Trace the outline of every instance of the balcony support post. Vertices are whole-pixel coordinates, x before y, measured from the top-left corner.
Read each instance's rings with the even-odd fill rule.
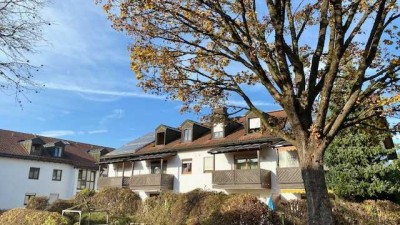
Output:
[[[134,161],[131,161],[131,178],[133,176],[134,170]]]
[[[235,160],[235,156],[233,156],[233,165],[232,163],[233,167],[233,183],[236,184],[236,169]]]
[[[109,163],[107,163],[107,177],[109,177]]]
[[[262,183],[262,179],[261,181],[262,177],[261,179],[262,172],[261,174],[260,160],[260,150],[257,150],[257,155],[258,163],[259,177],[261,185]]]
[[[160,163],[160,168],[161,166],[160,171],[161,175],[163,172],[163,158],[161,158]]]
[[[215,154],[213,154],[213,173],[215,170]]]
[[[163,158],[161,158],[160,167],[161,167],[160,170],[160,186],[162,186],[163,180]],[[163,188],[160,188],[160,193],[162,190],[161,189]]]
[[[125,166],[125,161],[123,161],[122,166],[122,178],[124,178]]]
[[[99,163],[98,168],[98,175],[100,178],[101,174],[101,165]]]

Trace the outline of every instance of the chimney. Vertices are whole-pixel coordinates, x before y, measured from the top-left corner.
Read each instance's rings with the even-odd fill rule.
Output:
[[[227,108],[222,106],[218,107],[217,107],[213,109],[212,117],[213,115],[212,121],[219,122],[223,122],[227,121],[228,117],[228,115]]]

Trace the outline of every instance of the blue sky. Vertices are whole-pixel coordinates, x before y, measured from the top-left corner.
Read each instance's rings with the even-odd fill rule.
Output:
[[[145,94],[137,87],[133,72],[130,71],[128,46],[130,42],[129,37],[112,29],[100,5],[95,5],[91,0],[68,0],[58,1],[54,0],[43,12],[44,17],[51,21],[52,25],[46,28],[44,38],[48,41],[39,50],[37,54],[29,58],[36,65],[44,65],[43,69],[35,74],[35,79],[38,83],[46,85],[38,94],[30,93],[26,95],[32,103],[23,102],[23,109],[16,102],[12,92],[0,93],[0,129],[5,129],[23,132],[32,133],[113,147],[119,147],[133,139],[143,135],[153,130],[160,124],[178,126],[186,119],[198,120],[201,115],[196,115],[188,113],[183,114],[179,113],[180,103],[175,101],[167,101],[162,97]],[[260,93],[266,93],[262,87],[257,85],[249,89],[249,95],[254,97],[256,104],[266,111],[280,109],[270,98]]]
[[[173,126],[177,126],[186,119],[198,120],[200,115],[184,114],[179,113],[180,103],[166,100],[159,96],[147,95],[137,88],[134,75],[129,68],[128,37],[112,29],[100,6],[88,0],[66,0],[62,1],[54,1],[44,10],[44,17],[51,21],[52,25],[46,28],[44,37],[48,43],[39,48],[38,53],[29,58],[35,65],[45,65],[40,72],[35,74],[35,80],[39,83],[46,85],[38,94],[30,93],[27,96],[32,103],[23,102],[23,109],[17,104],[12,93],[0,93],[0,128],[23,132],[32,133],[113,147],[118,147],[131,140],[152,131],[161,123]],[[258,104],[265,110],[280,109],[268,99],[257,99]],[[263,89],[256,86],[250,90],[255,94]]]

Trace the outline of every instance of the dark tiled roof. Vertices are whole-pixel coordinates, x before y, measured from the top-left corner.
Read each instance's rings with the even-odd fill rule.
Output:
[[[225,137],[221,138],[213,139],[211,132],[207,132],[206,134],[199,138],[191,142],[182,142],[178,139],[166,145],[156,145],[152,144],[148,145],[141,149],[135,152],[137,154],[142,154],[154,152],[161,152],[171,150],[185,150],[201,148],[221,146],[228,145],[239,144],[260,142],[264,142],[269,141],[276,138],[269,133],[258,133],[246,134],[244,127],[241,125],[240,127]]]
[[[211,131],[207,132],[199,138],[190,142],[181,142],[180,138],[165,145],[157,145],[153,142],[138,149],[133,153],[123,154],[112,156],[109,153],[107,158],[121,158],[125,157],[133,158],[139,155],[156,154],[165,152],[178,151],[182,151],[203,148],[212,148],[224,146],[239,145],[257,143],[275,143],[281,141],[281,139],[277,137],[272,135],[267,130],[262,133],[255,133],[247,134],[243,125],[245,120],[243,116],[242,118],[237,118],[236,121],[239,125],[237,129],[233,131],[225,137],[221,138],[213,139]],[[278,118],[284,118],[287,116],[283,110],[268,112],[267,113]],[[282,122],[282,128],[286,125]],[[105,156],[102,160],[108,160]]]
[[[65,141],[60,139],[47,137],[24,133],[0,129],[0,157],[4,157],[24,159],[32,160],[45,161],[69,164],[81,168],[96,168],[96,161],[88,152],[89,150],[103,148],[109,149],[111,152],[112,148],[105,147],[71,141]],[[45,144],[61,141],[65,143],[69,143],[65,146],[64,154],[62,158],[56,158],[49,155],[35,156],[37,155],[30,155],[20,143],[22,141],[32,139],[36,137],[38,137],[43,140]]]

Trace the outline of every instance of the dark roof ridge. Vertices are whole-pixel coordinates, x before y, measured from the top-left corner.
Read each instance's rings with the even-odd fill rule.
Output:
[[[0,131],[2,131],[16,133],[28,135],[32,135],[35,136],[31,139],[36,138],[47,138],[57,140],[53,142],[64,141],[65,141],[70,143],[86,145],[90,145],[92,147],[90,148],[99,147],[113,149],[115,148],[111,147],[108,147],[95,144],[89,143],[85,143],[77,141],[62,139],[54,137],[52,137],[41,135],[36,134],[32,133],[28,133],[17,131],[2,129],[0,127]],[[29,140],[28,138],[27,140]]]
[[[209,127],[204,124],[201,123],[190,119],[187,119],[185,120],[181,123],[180,128],[184,123],[189,122],[191,122],[197,125],[201,126],[205,128],[210,129]]]
[[[161,127],[164,127],[175,131],[182,132],[177,128],[176,128],[163,124],[161,124],[154,129],[156,130]]]

